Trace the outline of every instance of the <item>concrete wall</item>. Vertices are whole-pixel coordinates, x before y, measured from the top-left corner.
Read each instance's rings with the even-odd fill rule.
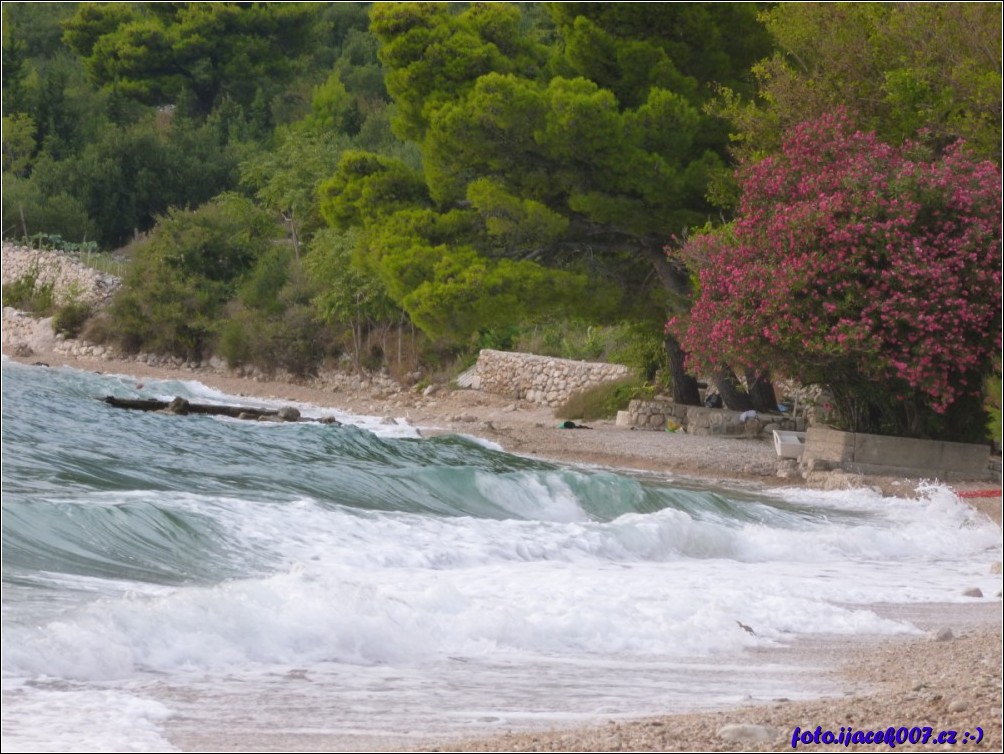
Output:
[[[585,362],[547,357],[530,354],[506,352],[485,349],[480,352],[475,375],[471,387],[487,392],[552,407],[562,406],[572,394],[597,385],[621,379],[630,376],[628,368],[622,365],[593,362]]]
[[[845,432],[818,426],[808,428],[805,447],[800,464],[805,471],[839,469],[857,473],[896,476],[919,476],[947,481],[980,478],[988,474],[989,446]]]

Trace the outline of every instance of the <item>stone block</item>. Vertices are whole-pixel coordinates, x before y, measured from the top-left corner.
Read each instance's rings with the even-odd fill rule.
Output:
[[[806,436],[806,442],[802,457],[803,462],[817,460],[838,464],[853,461],[855,438],[854,434],[823,427],[814,426],[807,429]]]
[[[806,434],[806,444],[801,461],[803,468],[816,469],[825,467],[840,468],[862,474],[897,476],[920,476],[944,480],[971,478],[979,478],[988,474],[989,450],[988,446],[846,432],[820,427],[810,427]]]
[[[920,468],[935,469],[941,467],[942,457],[941,443],[934,443],[910,438],[890,437],[861,433],[857,433],[855,439],[853,461],[858,464],[913,466]]]

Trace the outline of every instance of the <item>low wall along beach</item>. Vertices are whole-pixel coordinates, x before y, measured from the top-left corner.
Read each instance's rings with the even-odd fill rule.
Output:
[[[950,481],[986,478],[990,457],[989,446],[971,444],[846,432],[826,427],[814,426],[808,429],[801,465],[805,471],[840,469],[862,474],[917,477],[927,476]]]
[[[547,357],[524,353],[514,353],[485,349],[480,352],[477,364],[475,381],[472,386],[485,392],[534,403],[542,406],[557,407],[563,405],[572,394],[605,383],[619,380],[629,376],[630,370],[623,365],[594,362],[586,362]]]

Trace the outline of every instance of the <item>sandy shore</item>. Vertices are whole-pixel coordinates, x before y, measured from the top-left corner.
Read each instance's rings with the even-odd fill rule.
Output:
[[[777,660],[830,667],[842,695],[812,702],[777,701],[769,705],[613,723],[597,720],[595,727],[545,733],[516,733],[479,741],[424,743],[420,750],[539,751],[687,751],[790,750],[793,728],[832,730],[839,734],[841,726],[863,731],[904,726],[958,731],[958,745],[981,726],[984,740],[965,744],[968,749],[995,751],[1002,749],[1001,595],[997,593],[960,605],[895,605],[880,607],[890,617],[910,621],[930,634],[915,640],[819,637],[799,641]],[[555,460],[653,472],[661,475],[735,481],[755,485],[798,485],[801,478],[778,478],[778,461],[768,440],[724,439],[621,429],[608,422],[596,422],[590,430],[558,430],[552,411],[477,392],[443,389],[431,396],[389,388],[385,382],[346,388],[344,382],[324,378],[303,382],[251,380],[220,371],[163,368],[130,361],[75,358],[37,347],[32,353],[9,357],[18,361],[129,375],[144,379],[195,379],[225,393],[313,404],[360,414],[404,418],[425,433],[458,432],[492,440],[511,452]],[[347,750],[345,741],[281,736],[258,741],[239,736],[229,742],[208,735],[176,738],[175,744],[186,750]],[[831,484],[876,486],[889,494],[911,495],[919,480],[833,477]],[[973,500],[979,509],[1001,524],[1001,498]],[[1000,479],[956,486],[961,489],[1000,487]],[[931,745],[896,745],[897,750],[931,749]],[[834,748],[812,743],[798,748]],[[849,747],[876,750],[876,744]]]

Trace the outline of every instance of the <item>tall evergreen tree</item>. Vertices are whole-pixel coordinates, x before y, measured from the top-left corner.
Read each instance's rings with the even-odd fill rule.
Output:
[[[545,34],[528,34],[517,6],[478,3],[461,12],[437,3],[391,3],[374,6],[371,29],[381,41],[381,59],[388,70],[387,86],[397,108],[395,130],[421,146],[428,212],[464,220],[463,246],[494,265],[509,260],[589,275],[616,285],[632,302],[648,301],[648,317],[685,304],[691,293],[687,271],[668,260],[663,250],[667,240],[706,220],[714,210],[706,198],[710,177],[726,170],[727,135],[721,123],[702,111],[716,84],[741,85],[744,71],[770,48],[752,6],[651,5],[632,7],[596,3],[551,5],[554,43],[544,45]],[[372,213],[366,249],[389,280],[401,266],[393,258],[409,244],[385,244],[375,221],[388,213]],[[354,185],[350,165],[327,188],[329,213],[343,204],[350,185],[360,201],[372,204],[373,194]],[[674,388],[680,401],[696,402],[696,386],[682,371],[682,354],[674,343],[668,343],[675,367]],[[654,271],[660,284],[655,299],[646,281]],[[447,257],[454,248],[446,236],[438,252]]]

